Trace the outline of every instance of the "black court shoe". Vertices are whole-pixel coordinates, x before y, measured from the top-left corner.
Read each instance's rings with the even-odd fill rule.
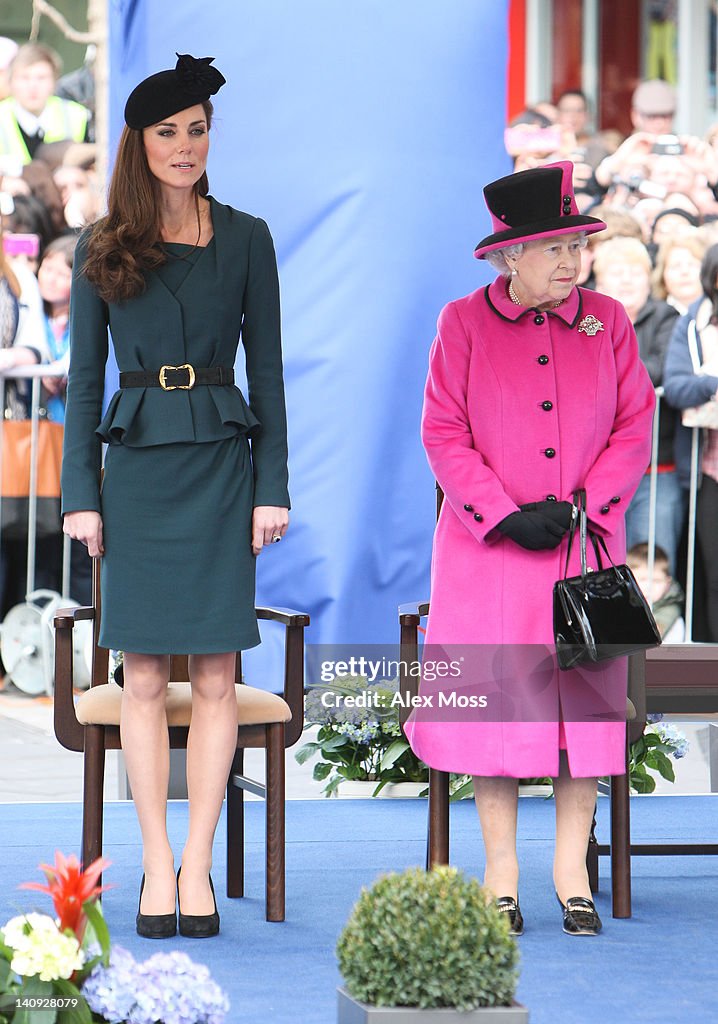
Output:
[[[173,937],[177,930],[177,916],[175,912],[170,914],[156,915],[143,914],[140,910],[141,900],[145,882],[145,876],[143,873],[140,890],[140,898],[136,920],[136,930],[138,935],[145,938],[158,939]]]
[[[209,883],[214,903],[214,911],[207,915],[187,915],[182,913],[179,901],[179,884],[180,868],[177,873],[179,917],[179,934],[185,937],[198,938],[211,937],[219,933],[220,918],[217,910],[215,894],[211,876],[209,876]]]
[[[602,928],[602,924],[594,904],[590,899],[582,897],[568,898],[565,906],[556,894],[563,911],[563,932],[572,935],[597,935]]]
[[[500,897],[495,900],[495,905],[500,912],[508,914],[510,926],[510,934],[514,936],[523,935],[524,923],[518,901],[511,897]]]

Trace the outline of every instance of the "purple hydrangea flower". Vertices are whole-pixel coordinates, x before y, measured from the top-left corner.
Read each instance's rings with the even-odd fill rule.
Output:
[[[112,949],[109,967],[98,965],[84,984],[82,992],[92,1011],[101,1015],[111,1024],[222,1024],[229,1009],[228,997],[211,978],[208,967],[194,963],[186,954],[179,952],[157,953],[143,963],[137,963],[129,952],[121,947],[117,946]]]

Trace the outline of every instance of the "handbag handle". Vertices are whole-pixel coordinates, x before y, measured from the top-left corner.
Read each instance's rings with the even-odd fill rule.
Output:
[[[611,565],[616,570],[615,564],[602,537],[588,530],[586,502],[587,503],[586,490],[582,488],[573,492],[573,503],[576,510],[570,525],[564,573],[564,579],[568,577],[570,554],[578,523],[581,575],[584,579],[588,574],[587,560],[587,539],[590,535],[599,571],[603,568],[603,562],[601,554],[602,549]]]
[[[577,489],[573,495],[574,512],[569,529],[569,533],[564,572],[564,579],[568,578],[570,555],[578,523],[581,568],[581,574],[584,578],[587,574],[587,559],[586,550],[587,528],[586,501],[586,489]]]

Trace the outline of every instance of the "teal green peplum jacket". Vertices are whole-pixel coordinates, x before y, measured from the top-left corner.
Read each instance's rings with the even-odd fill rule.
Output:
[[[221,440],[242,432],[250,437],[254,484],[254,506],[269,505],[289,508],[285,401],[283,384],[278,280],[273,242],[265,222],[209,198],[215,235],[174,295],[155,272],[147,273],[147,288],[141,295],[123,303],[104,303],[83,274],[87,237],[80,237],[74,264],[70,314],[71,359],[69,372],[62,475],[63,513],[82,510],[100,511],[100,478],[102,442],[133,447]],[[195,367],[234,366],[240,337],[244,348],[248,388],[248,403],[237,386],[196,386],[192,389],[130,388],[116,391],[102,417],[105,369],[108,352],[108,327],[120,371],[139,370],[154,371],[166,364],[174,366],[189,363]]]

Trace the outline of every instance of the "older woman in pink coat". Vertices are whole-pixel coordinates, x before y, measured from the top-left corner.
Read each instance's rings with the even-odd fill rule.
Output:
[[[615,562],[625,560],[624,514],[649,462],[654,392],[639,356],[635,333],[622,306],[610,298],[575,287],[586,235],[606,227],[601,221],[578,213],[571,184],[572,164],[563,162],[501,178],[483,190],[495,230],[475,250],[477,258],[488,258],[501,274],[493,283],[447,305],[440,314],[426,388],[421,434],[432,470],[445,495],[434,540],[431,599],[425,649],[467,654],[461,686],[482,690],[486,705],[454,716],[415,710],[406,729],[416,755],[434,768],[472,774],[486,853],[485,885],[508,914],[514,934],[521,934],[516,846],[518,778],[550,775],[554,780],[556,819],[554,882],[568,934],[597,934],[601,926],[592,898],[584,861],[597,792],[596,777],[625,771],[626,659],[560,672],[553,656],[552,587],[564,570],[573,491],[586,488],[590,527],[604,538]],[[578,551],[572,551],[568,575],[578,574]]]

